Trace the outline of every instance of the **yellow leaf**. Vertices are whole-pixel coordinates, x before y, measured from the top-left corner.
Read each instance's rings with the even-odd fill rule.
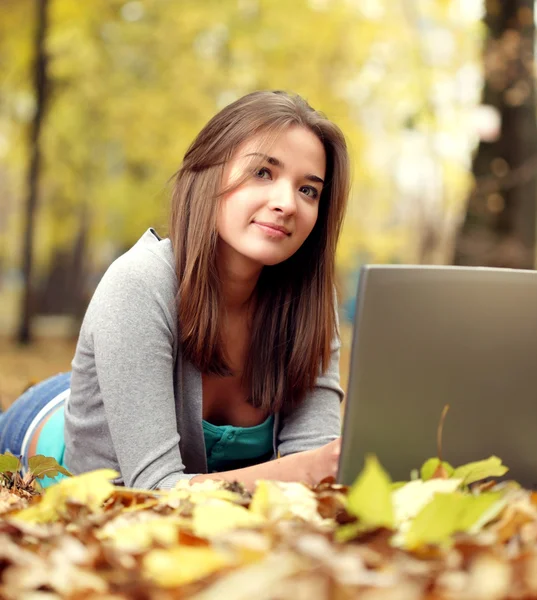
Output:
[[[438,493],[446,493],[455,492],[462,482],[458,479],[431,479],[427,481],[417,480],[408,482],[393,492],[392,499],[394,507],[396,524],[399,527],[407,521],[415,517],[433,498]]]
[[[144,575],[163,587],[168,588],[184,585],[203,578],[223,568],[231,565],[232,561],[230,557],[209,547],[189,546],[181,546],[167,550],[153,550],[144,557],[143,564]]]
[[[462,479],[464,484],[468,485],[477,481],[491,477],[500,477],[506,474],[509,468],[502,464],[501,459],[495,456],[492,456],[485,460],[470,463],[456,468],[452,476],[456,478]]]
[[[273,509],[276,505],[285,503],[285,498],[280,489],[273,485],[268,481],[262,480],[257,482],[250,506],[250,511],[254,514],[261,515],[265,517],[269,517],[271,510],[271,506]]]
[[[57,520],[65,510],[67,500],[84,504],[91,512],[97,512],[101,507],[103,503],[114,491],[114,486],[109,482],[120,475],[115,471],[108,469],[101,469],[63,480],[46,490],[40,502],[15,514],[12,518],[37,523],[53,522]]]
[[[249,511],[246,508],[222,501],[214,501],[203,505],[199,504],[194,507],[192,515],[192,528],[195,535],[208,538],[239,528],[252,528],[257,527],[266,523],[266,519],[260,515]]]
[[[131,506],[125,507],[122,510],[123,513],[138,512],[144,511],[159,505],[159,500],[149,500],[145,502],[140,504],[132,504]]]
[[[250,511],[256,514],[261,515],[271,521],[298,518],[311,523],[323,524],[324,520],[318,512],[318,501],[313,491],[301,483],[296,482],[268,481],[258,481],[250,506]]]
[[[270,552],[273,540],[270,536],[266,535],[266,531],[261,529],[256,530],[250,529],[236,529],[226,533],[223,541],[226,547],[230,549],[241,565],[244,565],[258,562],[266,557]]]
[[[422,466],[420,470],[421,479],[425,481],[430,479],[434,477],[435,473],[440,465],[440,460],[437,458],[431,458],[426,461]],[[453,467],[447,462],[443,461],[442,466],[445,470],[447,477],[451,477],[454,471]]]
[[[217,499],[223,500],[239,504],[244,500],[239,493],[233,492],[225,489],[225,482],[214,480],[205,480],[207,481],[192,484],[187,481],[179,481],[174,489],[170,490],[162,498],[160,502],[169,505],[179,504],[183,500],[187,500],[193,504],[203,503],[208,500]]]
[[[286,585],[293,581],[293,577],[304,573],[311,567],[305,559],[290,551],[280,550],[280,551],[268,554],[264,560],[235,569],[221,575],[210,585],[195,595],[196,600],[225,600],[235,598],[245,599],[258,597],[267,598],[291,598],[295,597],[306,598],[310,597],[304,590],[304,586],[300,585],[300,580],[295,581],[297,585],[290,589],[301,593],[297,594],[289,593]],[[312,598],[324,596],[324,589],[317,594],[312,594]],[[281,591],[279,596],[275,590]]]
[[[357,520],[356,522],[345,524],[339,527],[335,532],[335,540],[340,543],[344,543],[355,538],[359,534],[364,532],[364,528],[362,524]]]
[[[188,520],[169,516],[165,518],[157,515],[151,515],[150,520],[139,522],[126,522],[125,524],[115,527],[113,522],[101,529],[102,535],[98,535],[102,539],[108,539],[117,547],[127,551],[138,551],[146,549],[150,547],[156,542],[165,546],[170,546],[177,543],[178,537],[178,529],[181,524],[186,524]]]
[[[440,493],[435,495],[432,501],[426,505],[413,521],[406,536],[406,546],[410,549],[429,544],[449,545],[453,535],[458,532],[469,532],[476,533],[476,525],[482,527],[496,516],[504,507],[505,503],[501,493],[487,493],[475,496],[458,492],[449,494]]]
[[[348,494],[348,511],[359,519],[360,523],[367,528],[385,527],[393,529],[395,520],[392,498],[391,480],[379,463],[376,457],[371,455],[366,458],[366,463],[364,469],[356,481],[351,487]]]

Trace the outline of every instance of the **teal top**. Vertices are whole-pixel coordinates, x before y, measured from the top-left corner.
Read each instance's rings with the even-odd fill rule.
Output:
[[[263,423],[252,427],[237,427],[229,425],[218,426],[204,420],[203,427],[209,473],[213,473],[242,468],[270,460],[273,450],[273,438],[274,416],[270,415]],[[69,470],[64,461],[65,448],[64,435],[64,405],[62,404],[50,416],[43,426],[38,439],[36,453],[55,458],[58,463]],[[41,485],[46,488],[66,477],[60,474],[55,479],[47,478],[41,479]]]
[[[38,437],[36,448],[36,454],[54,458],[60,465],[67,469],[68,468],[64,461],[65,448],[64,433],[64,404],[62,403],[58,408],[51,413],[48,419],[45,423]],[[54,478],[46,477],[40,480],[41,487],[46,488],[58,482],[67,476],[61,474]]]
[[[266,461],[271,458],[273,450],[273,438],[274,416],[270,415],[263,423],[252,427],[239,427],[228,425],[218,426],[203,420],[202,422],[204,434],[208,467],[208,472],[213,473],[242,468]]]

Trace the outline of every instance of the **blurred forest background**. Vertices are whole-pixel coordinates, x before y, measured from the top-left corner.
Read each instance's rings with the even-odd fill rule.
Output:
[[[373,262],[465,264],[535,268],[537,135],[534,81],[535,13],[533,0],[90,0],[0,0],[0,401],[5,408],[27,384],[69,368],[79,324],[97,281],[114,258],[131,246],[150,225],[165,236],[170,180],[191,140],[214,113],[238,97],[255,89],[283,89],[297,92],[339,124],[348,138],[352,156],[353,188],[338,257],[344,344],[342,370],[345,383],[353,302],[360,265]]]

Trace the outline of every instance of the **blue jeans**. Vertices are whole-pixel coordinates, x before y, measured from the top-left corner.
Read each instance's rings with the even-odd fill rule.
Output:
[[[23,443],[28,430],[32,425],[36,425],[36,419],[41,411],[54,399],[70,388],[71,372],[59,374],[49,378],[33,386],[23,393],[4,413],[0,413],[0,455],[8,451],[17,456],[23,455],[23,465],[27,466],[28,457],[23,450]]]

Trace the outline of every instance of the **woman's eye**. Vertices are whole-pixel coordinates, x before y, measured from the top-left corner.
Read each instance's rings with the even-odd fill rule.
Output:
[[[302,193],[309,197],[313,199],[317,199],[319,194],[317,189],[313,187],[309,186],[304,186],[300,188],[301,193]]]
[[[258,169],[255,171],[255,175],[257,178],[264,179],[270,179],[271,177],[271,173],[269,169],[265,167],[261,167],[263,168]]]

